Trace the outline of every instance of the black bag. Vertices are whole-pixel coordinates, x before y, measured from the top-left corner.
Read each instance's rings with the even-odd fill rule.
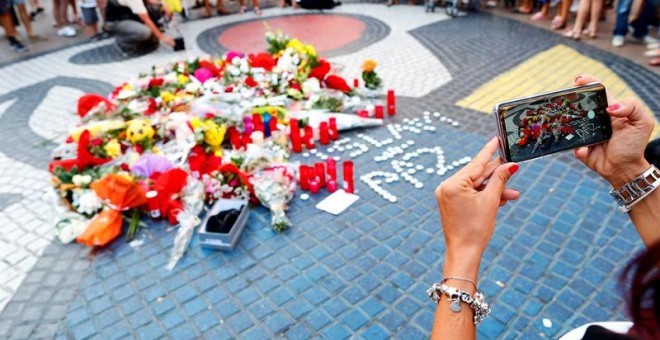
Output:
[[[333,0],[301,0],[297,2],[299,6],[304,9],[322,10],[327,9],[332,9],[338,4]]]

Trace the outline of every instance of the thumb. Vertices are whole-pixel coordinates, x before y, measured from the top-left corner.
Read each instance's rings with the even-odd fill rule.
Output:
[[[587,159],[589,152],[589,147],[585,147],[580,147],[575,149],[574,152],[575,157],[579,160],[585,164],[587,163]]]
[[[487,185],[483,192],[489,197],[499,200],[505,188],[506,184],[513,174],[519,169],[519,165],[516,163],[508,163],[499,166],[490,178]]]

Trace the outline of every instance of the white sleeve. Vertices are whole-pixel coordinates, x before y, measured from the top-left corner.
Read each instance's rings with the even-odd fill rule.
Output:
[[[142,0],[125,0],[123,1],[125,5],[125,6],[129,7],[134,14],[146,14],[147,10]]]

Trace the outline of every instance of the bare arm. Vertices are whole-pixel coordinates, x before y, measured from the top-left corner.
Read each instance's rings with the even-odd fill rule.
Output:
[[[151,19],[147,13],[141,13],[137,15],[141,20],[151,31],[154,36],[160,41],[168,45],[173,47],[175,44],[173,39],[169,36],[161,32],[160,30]]]

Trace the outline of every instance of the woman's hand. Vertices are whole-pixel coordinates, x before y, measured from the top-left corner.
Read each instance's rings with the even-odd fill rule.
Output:
[[[641,103],[636,98],[629,98],[618,102],[608,95],[609,105],[606,112],[611,116],[612,130],[611,139],[606,142],[593,146],[577,148],[574,152],[576,157],[590,168],[598,173],[615,188],[619,188],[641,174],[649,168],[650,164],[644,159],[643,154],[655,125],[653,117],[642,109]],[[575,79],[575,85],[583,85],[600,81],[589,75],[582,75]]]
[[[520,195],[518,191],[504,187],[508,180],[520,167],[515,163],[502,164],[501,158],[491,160],[498,147],[498,138],[492,138],[472,161],[457,173],[442,183],[435,191],[440,211],[447,252],[447,258],[445,269],[447,271],[447,263],[459,258],[472,263],[463,263],[463,270],[470,271],[464,273],[452,272],[445,272],[445,276],[456,276],[463,275],[475,277],[481,257],[493,233],[498,209],[508,201],[518,199]]]

